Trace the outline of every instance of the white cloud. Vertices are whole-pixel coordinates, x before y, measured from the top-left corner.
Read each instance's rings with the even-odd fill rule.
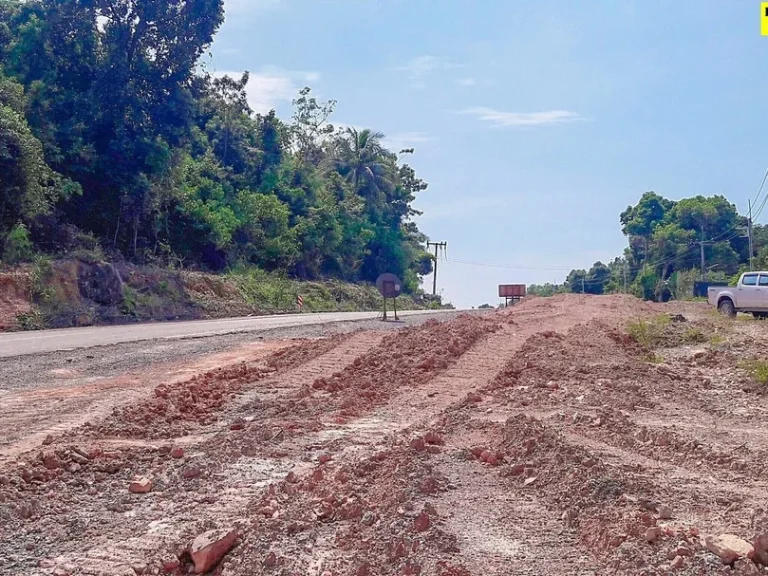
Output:
[[[467,78],[462,78],[457,80],[456,83],[461,86],[470,87],[468,86],[473,86],[477,83],[475,79],[470,77],[465,77]]]
[[[525,127],[555,125],[569,123],[584,120],[578,113],[565,110],[554,110],[528,113],[514,112],[506,112],[487,107],[473,107],[462,111],[462,113],[475,116],[482,121],[488,122],[498,127]]]
[[[246,91],[249,106],[257,113],[266,113],[282,102],[289,102],[296,98],[299,90],[307,83],[317,83],[320,79],[321,75],[317,72],[287,71],[272,67],[265,67],[259,72],[251,72]],[[228,71],[214,72],[214,76],[220,77],[225,75],[237,78],[241,78],[242,72]]]
[[[418,88],[422,88],[426,86],[425,79],[435,71],[444,70],[461,67],[459,65],[451,63],[443,59],[429,55],[425,55],[414,58],[407,63],[401,66],[395,67],[395,71],[405,72],[411,81],[412,86]]]
[[[421,132],[399,132],[384,137],[383,142],[385,147],[394,152],[397,153],[401,150],[411,148],[418,148],[418,144],[423,144],[434,140],[427,133]]]

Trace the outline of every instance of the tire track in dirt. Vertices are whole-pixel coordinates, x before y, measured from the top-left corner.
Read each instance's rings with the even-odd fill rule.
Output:
[[[301,437],[300,444],[305,452],[312,448],[331,455],[336,466],[355,468],[398,439],[435,427],[444,416],[445,411],[476,403],[480,399],[474,397],[477,391],[488,384],[532,334],[550,330],[566,332],[581,320],[555,312],[555,314],[537,314],[537,324],[522,327],[515,323],[504,324],[501,329],[485,337],[459,358],[455,364],[443,373],[416,387],[403,389],[382,407],[342,425],[336,425],[326,418],[324,430],[317,434]],[[328,570],[333,570],[341,553],[334,535],[334,527],[321,525],[312,536],[311,561],[307,559],[290,563],[289,569],[311,576],[318,576]],[[511,514],[525,502],[530,518],[537,517],[538,521],[554,527],[560,523],[558,516],[546,513],[540,504],[505,493],[503,485],[497,481],[490,483],[482,496],[499,504],[499,510],[508,515],[522,519],[521,514]],[[488,550],[477,550],[472,547],[477,544],[456,531],[463,521],[461,515],[457,519],[449,520],[446,527],[451,536],[460,539],[462,552],[453,560],[458,564],[466,558],[489,557]],[[466,469],[460,464],[460,470],[451,472],[461,493],[472,494],[478,487],[459,480]],[[532,568],[525,562],[520,565],[522,571],[518,574],[540,574],[544,563],[538,563]],[[448,473],[457,463],[451,462],[444,467],[438,465],[439,471]],[[560,548],[565,555],[573,553],[574,547],[565,545]],[[499,546],[509,546],[508,542],[500,535],[496,541]],[[496,567],[510,559],[495,557]],[[476,574],[484,574],[487,566],[481,563]],[[550,553],[551,543],[545,543],[544,548]],[[443,508],[450,510],[454,507],[447,503]],[[465,512],[472,514],[472,505]],[[295,449],[295,453],[301,453],[302,449]]]
[[[90,378],[86,380],[74,378],[72,382],[51,388],[9,392],[0,396],[0,403],[4,409],[0,413],[0,465],[41,444],[47,436],[57,436],[91,421],[106,417],[113,408],[131,403],[146,394],[150,388],[160,383],[170,384],[184,380],[192,374],[225,366],[236,359],[257,362],[278,350],[290,345],[290,341],[273,341],[244,345],[233,350],[204,357],[195,362],[164,364],[133,374],[128,374],[106,379]]]
[[[436,474],[447,479],[451,489],[439,492],[428,501],[435,507],[438,517],[445,519],[445,529],[456,536],[458,552],[445,557],[454,565],[460,566],[473,575],[505,575],[534,576],[557,573],[562,567],[563,558],[568,558],[569,574],[576,576],[594,576],[594,562],[584,550],[580,549],[578,540],[573,532],[565,529],[559,515],[538,498],[533,490],[513,490],[496,468],[480,464],[469,457],[468,447],[488,445],[490,439],[484,427],[474,427],[467,420],[477,411],[470,406],[458,412],[448,421],[442,449],[433,459]],[[485,417],[484,413],[477,422],[482,422]]]
[[[230,419],[240,414],[248,415],[249,407],[254,401],[273,400],[275,394],[286,395],[319,378],[328,377],[352,364],[356,358],[362,356],[379,345],[387,334],[383,332],[359,332],[328,352],[295,367],[278,377],[266,379],[261,385],[243,394],[226,414]]]
[[[301,474],[310,471],[315,464],[305,457],[314,444],[323,443],[320,435],[311,434],[306,437],[300,435],[301,445],[298,455],[291,461],[253,455],[245,456],[216,437],[189,451],[195,465],[206,471],[204,475],[188,482],[191,488],[197,485],[205,486],[207,494],[214,495],[202,502],[189,501],[169,503],[154,511],[154,516],[164,515],[164,520],[152,522],[151,530],[136,536],[142,522],[146,522],[146,516],[134,507],[132,537],[116,542],[111,538],[102,538],[102,543],[89,551],[85,557],[71,555],[59,558],[57,562],[78,565],[88,562],[93,574],[110,574],[125,571],[138,551],[146,557],[152,556],[151,550],[169,550],[192,535],[183,533],[183,529],[194,524],[203,509],[206,518],[214,519],[218,525],[236,523],[241,520],[247,503],[257,501],[267,489],[272,487],[290,471]],[[247,396],[242,398],[227,411],[227,417],[244,416],[255,408],[261,408],[264,384],[281,392],[277,399],[267,403],[280,403],[294,395],[299,388],[318,378],[326,378],[353,364],[370,349],[381,343],[382,335],[363,333],[353,338],[347,345],[276,378],[260,381]],[[221,427],[220,433],[228,438],[238,434]],[[168,484],[174,483],[175,478],[168,478]],[[137,524],[136,517],[145,517]],[[222,460],[222,453],[229,454]]]
[[[563,525],[577,521],[582,547],[597,557],[599,565],[613,574],[671,574],[670,561],[675,559],[675,545],[687,551],[678,563],[686,567],[684,574],[720,574],[722,563],[703,546],[703,533],[748,535],[765,528],[764,495],[767,487],[763,474],[764,435],[757,430],[742,432],[746,442],[737,443],[739,426],[720,436],[720,427],[746,423],[735,414],[726,415],[711,425],[712,414],[699,409],[710,383],[688,375],[685,368],[675,364],[659,366],[640,363],[628,358],[623,369],[611,359],[623,354],[610,354],[611,345],[603,346],[602,358],[574,339],[583,332],[581,326],[560,343],[539,341],[529,348],[527,360],[516,362],[503,381],[486,391],[493,394],[492,402],[521,407],[534,406],[544,428],[562,436],[551,444],[567,450],[592,452],[594,462],[572,462],[571,470],[602,465],[606,473],[581,485],[572,484],[573,493],[603,487],[614,492],[603,508],[562,508],[565,501],[557,492],[549,494],[554,479],[526,462],[519,470],[519,482],[530,480],[547,507],[563,512]],[[744,395],[719,383],[723,396],[743,407]],[[659,541],[651,547],[643,536],[650,526],[659,527]],[[741,563],[733,573],[756,574],[751,563]],[[493,564],[477,565],[471,572],[494,573]],[[470,507],[465,519],[471,522],[473,513],[486,521],[491,513],[480,514]],[[757,398],[745,410],[761,412],[762,398]],[[671,506],[671,517],[659,515],[657,506]],[[540,573],[562,573],[562,567],[552,564]],[[509,419],[521,419],[532,412],[518,409]],[[498,413],[481,417],[498,426]],[[533,425],[530,440],[538,442],[541,436]],[[632,381],[636,373],[644,374],[639,387]],[[508,573],[516,573],[516,566],[507,566]],[[543,480],[547,487],[536,489]]]
[[[190,447],[185,462],[154,481],[168,486],[183,485],[189,497],[181,498],[171,496],[146,505],[141,499],[128,496],[132,514],[121,521],[122,527],[120,532],[102,535],[85,553],[75,550],[59,555],[56,559],[57,565],[78,566],[85,574],[127,576],[136,576],[131,566],[158,555],[158,550],[165,550],[171,554],[179,542],[184,542],[194,536],[188,529],[201,519],[201,513],[216,520],[217,524],[234,525],[241,523],[246,506],[268,486],[284,478],[289,471],[298,469],[296,463],[267,458],[233,456],[234,462],[221,463],[217,448],[206,445],[219,432],[228,433],[227,422],[235,415],[242,415],[244,408],[262,399],[275,400],[274,394],[285,397],[315,378],[328,377],[380,343],[386,333],[361,331],[327,352],[281,374],[260,381],[228,407],[218,423],[195,439],[203,441]],[[129,442],[133,450],[155,446],[179,445],[178,439],[134,440]],[[184,472],[192,469],[202,470],[199,477],[184,479]]]

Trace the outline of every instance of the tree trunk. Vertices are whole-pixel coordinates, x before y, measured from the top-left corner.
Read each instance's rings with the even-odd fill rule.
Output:
[[[137,213],[134,213],[133,222],[133,231],[132,250],[134,258],[137,258],[137,245],[138,227],[138,223],[139,219]]]
[[[123,198],[121,196],[118,212],[115,232],[113,240],[113,248],[116,248],[117,241],[120,228],[121,219],[122,213],[123,202]]]

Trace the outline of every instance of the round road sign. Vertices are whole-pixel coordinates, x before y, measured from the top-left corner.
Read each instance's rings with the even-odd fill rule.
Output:
[[[399,278],[393,274],[389,273],[384,273],[377,278],[376,285],[377,288],[384,298],[396,298],[401,294],[402,288],[402,284]]]

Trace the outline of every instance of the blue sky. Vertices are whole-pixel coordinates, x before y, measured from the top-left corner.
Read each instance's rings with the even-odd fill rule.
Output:
[[[699,194],[724,194],[745,213],[748,198],[754,197],[768,164],[768,37],[760,37],[759,2],[750,0],[669,1],[631,0],[553,2],[546,0],[225,0],[227,19],[215,41],[209,66],[220,73],[250,71],[249,99],[257,112],[275,108],[282,117],[290,116],[290,101],[301,86],[310,85],[320,98],[339,100],[334,122],[381,130],[393,149],[413,146],[417,152],[409,161],[430,185],[415,205],[425,213],[418,224],[432,240],[447,241],[449,260],[488,263],[507,267],[477,266],[453,261],[441,262],[438,281],[444,297],[462,307],[497,302],[497,284],[562,281],[569,269],[620,255],[627,242],[620,232],[619,213],[649,189],[673,199]]]

